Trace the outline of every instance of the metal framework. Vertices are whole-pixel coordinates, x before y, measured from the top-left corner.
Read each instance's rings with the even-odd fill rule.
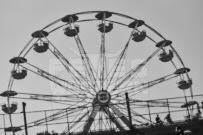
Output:
[[[17,128],[13,126],[16,123],[12,119],[12,114],[16,111],[12,104],[12,99],[19,100],[44,101],[56,104],[63,105],[65,109],[56,111],[54,108],[53,114],[41,119],[36,120],[28,123],[28,128],[45,124],[54,121],[66,120],[68,125],[63,132],[67,134],[73,132],[80,132],[87,134],[92,131],[98,131],[109,130],[122,131],[132,129],[132,127],[137,134],[139,131],[136,126],[132,126],[129,121],[125,100],[125,93],[128,93],[129,99],[131,105],[132,121],[133,125],[143,124],[148,122],[153,123],[150,117],[138,114],[136,107],[142,106],[147,107],[153,106],[153,101],[139,100],[137,98],[140,93],[146,90],[150,90],[155,86],[157,86],[179,77],[178,88],[182,90],[185,96],[185,103],[189,102],[187,96],[193,97],[192,88],[192,81],[188,74],[190,69],[186,68],[181,58],[172,45],[171,41],[166,39],[157,31],[143,21],[123,14],[106,11],[88,11],[67,15],[53,22],[41,29],[31,34],[32,38],[24,47],[17,57],[12,58],[10,61],[14,66],[12,70],[7,90],[0,95],[6,97],[8,104],[3,111],[9,114],[10,122],[10,126],[7,132],[18,132]],[[35,75],[51,82],[65,90],[66,94],[46,94],[31,92],[28,91],[34,91],[33,87],[23,92],[18,92],[15,88],[14,81],[30,77]],[[50,73],[47,68],[41,67],[30,60],[30,56],[41,55],[43,58],[46,53],[58,60],[68,75],[65,77]],[[161,64],[172,65],[170,70],[164,67],[165,74],[140,83],[132,83],[138,76],[146,66],[150,65],[153,61],[157,61]],[[146,44],[150,46],[149,51],[145,48],[146,57],[137,65],[130,68],[126,72],[122,73],[122,66],[126,64],[126,60],[130,57],[134,56],[132,49],[138,49]],[[95,35],[96,23],[99,23],[97,32],[100,33],[100,45],[98,47],[99,52],[96,66],[92,63],[96,63],[90,57],[91,45],[86,46],[85,36],[92,35],[89,43],[94,44],[95,40]],[[71,61],[71,57],[64,53],[65,48],[71,48],[72,43],[78,49],[78,53],[83,70],[83,72]],[[118,51],[118,47],[120,50],[114,61],[109,64],[110,59],[108,53],[114,49]],[[112,34],[116,34],[116,41],[124,40],[121,42],[116,42],[111,46],[109,42]],[[71,45],[67,45],[61,49],[60,42],[58,45],[56,38]],[[169,103],[163,102],[159,102],[157,106],[161,105],[167,108]],[[188,117],[192,113],[187,105]],[[157,66],[157,73],[159,73],[161,66]],[[185,92],[190,88],[190,93]],[[143,106],[142,102],[148,103]],[[122,33],[125,34],[121,38]]]

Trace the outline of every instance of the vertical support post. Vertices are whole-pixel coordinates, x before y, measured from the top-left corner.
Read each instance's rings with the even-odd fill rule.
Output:
[[[186,107],[189,119],[190,119],[190,114],[188,106]],[[186,103],[187,105],[187,98],[185,92],[186,91],[183,91]]]
[[[5,124],[5,114],[3,114],[3,116],[4,128],[5,130],[6,125]],[[6,131],[4,130],[5,134],[6,135]]]
[[[170,109],[168,99],[167,100],[168,113],[170,114]]]
[[[66,107],[66,111],[67,123],[68,129],[68,133],[70,133],[70,128],[69,124],[68,115],[67,109]]]
[[[47,115],[45,110],[45,115],[46,127],[47,132],[48,132],[48,128],[47,119]]]
[[[130,124],[129,122],[130,126],[130,130],[133,131],[132,121],[131,114],[130,106],[129,101],[128,93],[127,92],[125,93],[126,99],[127,107],[129,119]]]
[[[151,116],[150,107],[149,106],[149,102],[147,102],[148,111],[149,113],[150,123],[152,123]]]
[[[28,135],[27,126],[26,113],[25,109],[26,105],[26,103],[24,102],[21,104],[23,105],[23,109],[24,121],[25,130],[25,134]]]

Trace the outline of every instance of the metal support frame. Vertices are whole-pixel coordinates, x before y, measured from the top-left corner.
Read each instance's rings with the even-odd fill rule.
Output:
[[[148,111],[149,113],[150,123],[152,123],[151,116],[150,107],[149,106],[149,102],[147,102]]]
[[[133,131],[132,121],[131,114],[130,106],[129,101],[128,93],[127,92],[125,93],[127,106],[128,114],[129,118],[130,130]]]
[[[4,129],[6,128],[5,119],[5,115],[3,113],[3,119],[4,125]],[[6,135],[6,131],[4,130],[5,134]]]
[[[47,132],[48,132],[48,128],[47,119],[47,115],[45,110],[45,115],[46,127]]]
[[[24,102],[22,103],[23,107],[23,111],[24,121],[25,130],[25,134],[28,135],[27,126],[26,113],[25,109],[26,105],[26,103]]]
[[[70,132],[70,129],[68,117],[68,112],[66,108],[66,114],[67,120],[68,132]]]

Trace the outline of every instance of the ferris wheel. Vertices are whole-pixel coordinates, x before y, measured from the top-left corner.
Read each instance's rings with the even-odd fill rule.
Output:
[[[17,110],[19,103],[23,101],[27,103],[27,107],[32,106],[32,111],[47,110],[52,111],[45,118],[40,116],[35,119],[30,120],[27,124],[30,128],[44,124],[48,125],[54,122],[58,123],[64,120],[68,120],[63,131],[65,134],[77,132],[85,134],[96,131],[108,131],[112,130],[119,131],[123,131],[132,129],[138,133],[137,125],[153,121],[148,116],[142,115],[137,108],[138,104],[145,101],[142,98],[143,92],[158,93],[155,89],[162,89],[163,92],[169,85],[174,84],[175,88],[182,90],[185,95],[193,95],[192,90],[192,81],[188,74],[190,69],[185,66],[181,58],[173,46],[171,41],[167,39],[154,29],[143,21],[123,14],[106,11],[88,11],[73,14],[69,14],[49,24],[43,28],[32,33],[31,38],[19,54],[19,55],[11,59],[10,63],[14,65],[12,69],[7,91],[3,92],[1,96],[7,97],[8,104],[3,106],[2,110],[9,115],[10,122],[10,126],[6,131],[15,132],[22,130],[23,125],[17,125],[13,118],[13,114]],[[127,103],[131,103],[129,107],[132,117],[131,119],[127,107]]]

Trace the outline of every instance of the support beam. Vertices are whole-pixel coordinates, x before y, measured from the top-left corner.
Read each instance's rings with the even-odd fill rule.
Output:
[[[129,118],[130,130],[133,131],[132,121],[131,114],[130,106],[129,101],[128,93],[127,92],[125,93],[127,106],[128,114]]]
[[[100,108],[100,106],[96,104],[93,108],[93,109],[87,121],[84,126],[83,130],[83,134],[86,135],[88,134],[88,130],[89,131],[92,124],[93,123],[96,116]]]
[[[66,108],[66,114],[67,120],[68,132],[70,132],[70,129],[68,117],[68,112]]]
[[[25,131],[25,135],[28,135],[27,126],[26,113],[25,109],[26,105],[26,103],[24,102],[22,103],[23,107],[23,111],[24,121]]]
[[[5,117],[4,113],[3,115],[4,127],[4,129],[6,128]],[[6,131],[4,130],[5,134],[6,135]]]
[[[45,112],[45,116],[46,128],[47,133],[48,132],[48,128],[47,117],[46,110]]]
[[[105,107],[104,110],[104,112],[108,115],[110,119],[116,126],[120,131],[124,131],[124,129],[121,124],[116,118],[113,114],[113,113],[110,112],[108,108]]]
[[[149,106],[149,102],[147,102],[148,111],[149,113],[150,123],[152,123],[151,116],[150,107]]]

